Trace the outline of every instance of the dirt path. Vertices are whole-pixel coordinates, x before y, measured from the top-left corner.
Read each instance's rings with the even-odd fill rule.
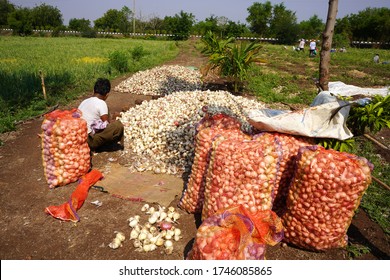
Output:
[[[1,190],[0,203],[0,256],[1,260],[44,259],[72,260],[77,259],[96,260],[157,259],[184,259],[192,244],[198,223],[194,215],[182,213],[180,225],[183,230],[183,239],[176,244],[173,254],[167,255],[157,251],[150,253],[135,252],[133,247],[127,239],[122,247],[114,251],[107,246],[114,236],[114,231],[124,231],[128,237],[130,230],[127,219],[135,214],[139,213],[143,203],[123,200],[106,193],[91,189],[84,205],[78,212],[80,219],[79,223],[63,222],[45,214],[44,209],[51,205],[59,205],[67,201],[76,186],[76,183],[50,190],[45,181],[42,164],[39,133],[42,118],[23,123],[16,132],[7,135],[5,145],[0,147],[0,186]],[[355,217],[349,231],[350,237],[354,242],[363,244],[371,249],[370,253],[362,255],[359,259],[390,259],[390,245],[380,227],[368,219],[364,211],[360,210]],[[314,259],[339,260],[347,258],[346,251],[339,249],[321,253],[310,252],[279,244],[267,250],[267,259]],[[114,92],[107,101],[113,112],[134,106],[138,101],[151,99],[147,97]],[[168,64],[200,67],[205,60],[197,53],[193,43],[190,48],[183,49],[179,56]],[[109,158],[120,158],[120,152],[97,153],[93,158],[93,166],[104,173],[110,166]],[[179,192],[172,200],[171,205],[176,207],[181,195]],[[96,200],[102,201],[102,206],[98,207],[90,203]],[[112,81],[114,86],[127,77]]]

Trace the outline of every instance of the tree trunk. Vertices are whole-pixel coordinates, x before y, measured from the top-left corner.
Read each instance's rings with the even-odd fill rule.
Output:
[[[323,33],[322,40],[322,44],[320,58],[319,81],[319,86],[322,90],[327,91],[329,90],[329,85],[328,87],[329,79],[329,66],[331,55],[330,51],[332,46],[332,42],[337,13],[338,11],[338,0],[329,0],[328,12],[326,25]]]

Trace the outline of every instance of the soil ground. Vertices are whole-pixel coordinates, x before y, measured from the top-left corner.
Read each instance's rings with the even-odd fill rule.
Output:
[[[42,118],[37,118],[19,125],[18,131],[1,135],[5,145],[0,147],[0,187],[1,191],[0,202],[0,259],[5,260],[150,260],[166,259],[175,260],[185,259],[188,252],[191,249],[199,222],[198,216],[181,212],[180,227],[183,233],[183,239],[176,243],[173,254],[167,255],[158,250],[150,253],[136,252],[128,239],[123,243],[123,247],[113,250],[107,246],[115,235],[114,231],[123,231],[128,238],[130,231],[127,220],[131,216],[141,213],[140,209],[145,202],[139,202],[124,200],[91,188],[83,206],[78,212],[81,221],[77,223],[60,221],[44,213],[44,209],[49,206],[64,204],[75,189],[76,183],[53,189],[49,189],[44,177],[41,154],[41,143],[38,135],[41,131]],[[356,258],[370,260],[389,259],[390,253],[389,240],[378,225],[370,220],[361,208],[354,217],[348,232],[349,238],[353,243],[363,245],[371,251]],[[266,258],[270,260],[344,260],[350,257],[345,249],[336,249],[324,252],[312,252],[299,249],[286,244],[281,243],[275,246],[267,248]],[[150,100],[151,96],[136,96],[129,94],[113,92],[107,100],[112,112],[125,110],[144,100]],[[178,57],[166,64],[174,64],[199,67],[205,62],[205,58],[198,55],[194,48],[183,49]],[[103,172],[112,158],[121,159],[121,151],[95,153],[92,159],[93,167]],[[177,207],[181,193],[172,198],[171,206]],[[127,76],[112,81],[113,88]],[[99,199],[103,204],[99,207],[90,203]],[[78,102],[70,105],[67,109],[77,106]],[[86,93],[85,98],[91,93]]]

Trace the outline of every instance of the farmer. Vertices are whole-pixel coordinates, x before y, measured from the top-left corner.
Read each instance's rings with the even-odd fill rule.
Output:
[[[380,60],[379,55],[380,54],[375,54],[374,58],[373,59],[374,63],[379,63]]]
[[[110,120],[109,116],[108,107],[105,101],[107,98],[111,89],[111,85],[109,80],[104,78],[99,78],[95,83],[93,96],[82,101],[78,108],[82,113],[82,118],[87,121],[88,133],[88,137],[87,141],[90,148],[93,151],[109,146],[112,146],[120,142],[120,148],[123,149],[124,131],[124,126],[119,120],[115,120],[117,114],[114,114]]]
[[[316,43],[314,39],[312,39],[309,45],[309,55],[310,57],[314,57],[316,54]]]
[[[303,38],[300,40],[299,46],[299,50],[301,51],[304,51],[305,41]]]

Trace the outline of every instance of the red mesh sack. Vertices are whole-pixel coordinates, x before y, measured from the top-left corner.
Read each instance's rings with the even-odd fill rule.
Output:
[[[268,210],[251,213],[242,206],[238,206],[221,211],[203,221],[198,229],[193,246],[187,257],[188,260],[261,260],[265,259],[266,248],[267,244],[272,246],[283,240],[283,228],[279,217],[273,212]]]
[[[307,146],[311,146],[315,144],[314,139],[308,137],[298,136],[280,133],[271,133],[265,132],[253,137],[258,140],[256,141],[260,141],[266,145],[268,144],[271,145],[276,142],[279,146],[281,156],[280,159],[279,167],[277,171],[277,177],[274,191],[273,196],[274,194],[273,208],[271,209],[281,216],[285,210],[286,206],[286,200],[290,183],[292,179],[295,168],[295,161],[298,154],[299,148]]]
[[[221,136],[216,138],[213,143],[206,180],[204,205],[202,212],[202,218],[203,220],[214,214],[219,210],[239,205],[243,206],[252,212],[256,212],[260,210],[271,210],[273,203],[273,192],[275,187],[280,158],[280,154],[279,145],[274,137],[270,137],[268,141],[261,141],[262,137],[258,137],[253,140],[227,139]]]
[[[188,182],[180,200],[178,206],[182,209],[190,213],[201,213],[203,205],[204,197],[205,175],[206,175],[211,145],[214,138],[218,135],[222,135],[226,138],[243,139],[248,139],[250,136],[242,132],[240,128],[241,126],[240,122],[234,118],[221,113],[216,115],[204,117],[197,126],[197,132],[195,138],[195,154]]]
[[[362,197],[371,182],[371,172],[374,166],[364,158],[342,152],[327,150],[320,146],[300,147],[296,162],[296,167],[293,180],[290,187],[286,204],[287,208],[281,219],[285,228],[285,241],[302,248],[315,251],[321,251],[333,248],[341,248],[347,245],[347,232],[355,211],[359,206]]]
[[[80,219],[76,211],[81,208],[84,202],[87,197],[89,189],[93,185],[98,181],[103,178],[103,174],[97,170],[92,170],[82,177],[76,189],[72,194],[68,202],[58,206],[50,206],[45,209],[45,213],[49,214],[55,218],[66,221],[71,221],[76,222],[80,220]]]
[[[45,115],[43,122],[41,126],[42,132],[41,136],[42,140],[42,155],[45,177],[50,188],[66,185],[76,181],[83,175],[87,173],[90,168],[90,150],[87,143],[87,122],[81,118],[81,112],[76,109],[68,111],[56,110]]]

